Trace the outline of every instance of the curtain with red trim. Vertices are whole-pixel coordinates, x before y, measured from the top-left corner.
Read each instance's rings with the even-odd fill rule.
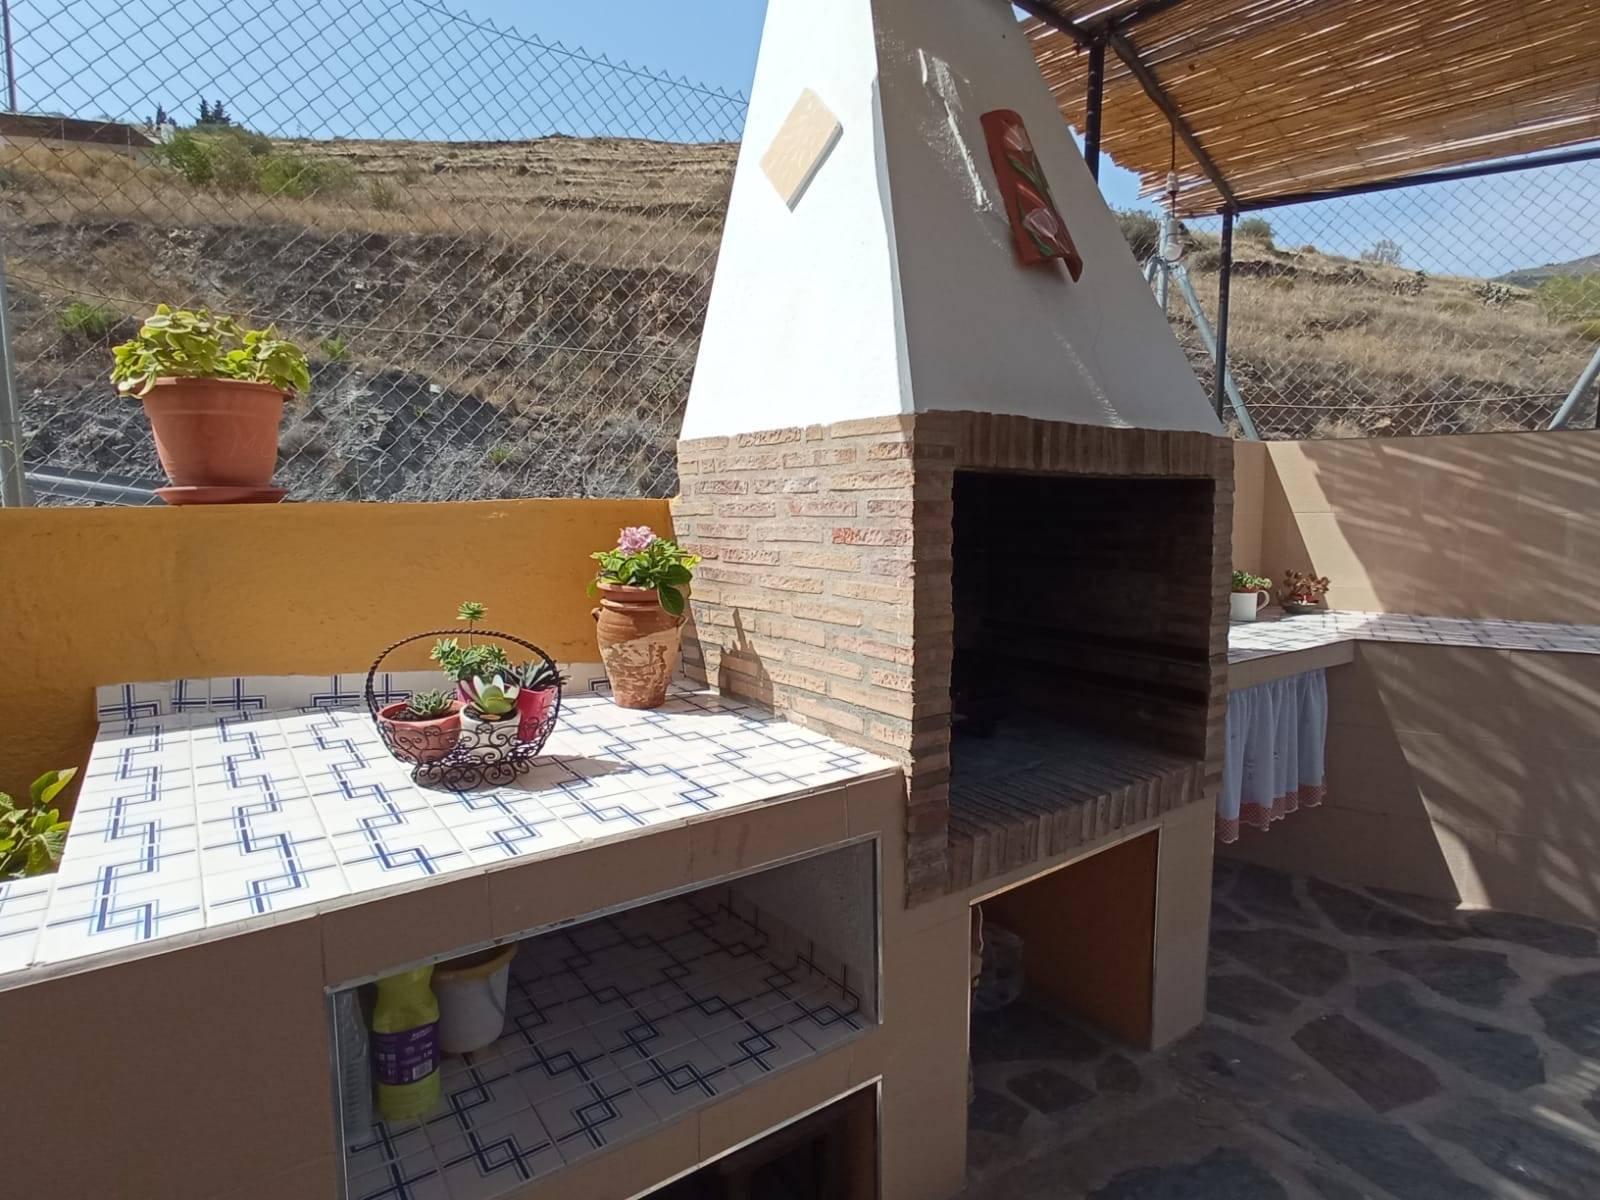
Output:
[[[1324,768],[1327,721],[1326,673],[1319,669],[1235,691],[1229,696],[1226,763],[1217,802],[1216,835],[1225,844],[1238,840],[1241,824],[1264,830],[1302,807],[1316,807],[1326,795]]]

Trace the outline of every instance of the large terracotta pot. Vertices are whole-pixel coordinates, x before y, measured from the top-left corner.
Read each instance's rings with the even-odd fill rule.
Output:
[[[265,487],[270,485],[278,454],[278,432],[287,393],[268,384],[218,379],[159,378],[143,401],[163,468],[174,485],[188,487]]]
[[[667,690],[677,666],[683,618],[664,611],[654,589],[600,583],[601,605],[592,612],[597,621],[599,649],[612,689],[614,702],[623,707],[643,709],[657,708],[665,701]]]
[[[395,754],[404,761],[419,765],[438,761],[455,749],[461,734],[461,704],[456,702],[454,711],[447,716],[423,721],[405,721],[397,718],[408,708],[408,701],[398,701],[379,709],[378,718],[390,736]]]

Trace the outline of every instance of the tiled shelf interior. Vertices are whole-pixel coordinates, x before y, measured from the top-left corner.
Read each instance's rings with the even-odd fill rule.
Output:
[[[1406,614],[1332,610],[1229,626],[1229,659],[1238,662],[1350,640],[1600,655],[1600,626],[1486,619],[1448,618]]]
[[[442,1104],[424,1120],[378,1126],[346,1147],[347,1195],[354,1200],[474,1200],[495,1196],[622,1144],[721,1096],[832,1048],[871,1024],[871,1008],[844,964],[723,886],[655,903],[524,941],[513,962],[505,1034],[479,1053],[444,1058]]]

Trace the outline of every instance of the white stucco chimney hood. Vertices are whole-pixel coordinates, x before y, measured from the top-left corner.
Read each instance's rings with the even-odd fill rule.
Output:
[[[686,439],[903,413],[976,410],[1084,424],[1221,433],[1221,427],[1069,134],[1007,0],[770,0],[747,124],[683,431]],[[1059,263],[1019,266],[980,123],[983,112],[1012,109],[1023,118],[1054,198],[1084,261],[1082,279],[1073,284]],[[808,90],[840,127],[800,185],[785,195],[761,165]]]

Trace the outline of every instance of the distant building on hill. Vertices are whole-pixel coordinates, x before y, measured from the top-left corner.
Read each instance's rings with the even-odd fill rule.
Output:
[[[91,146],[141,159],[146,159],[156,143],[143,127],[124,123],[42,114],[0,113],[0,147],[23,148],[41,146],[57,149]]]

